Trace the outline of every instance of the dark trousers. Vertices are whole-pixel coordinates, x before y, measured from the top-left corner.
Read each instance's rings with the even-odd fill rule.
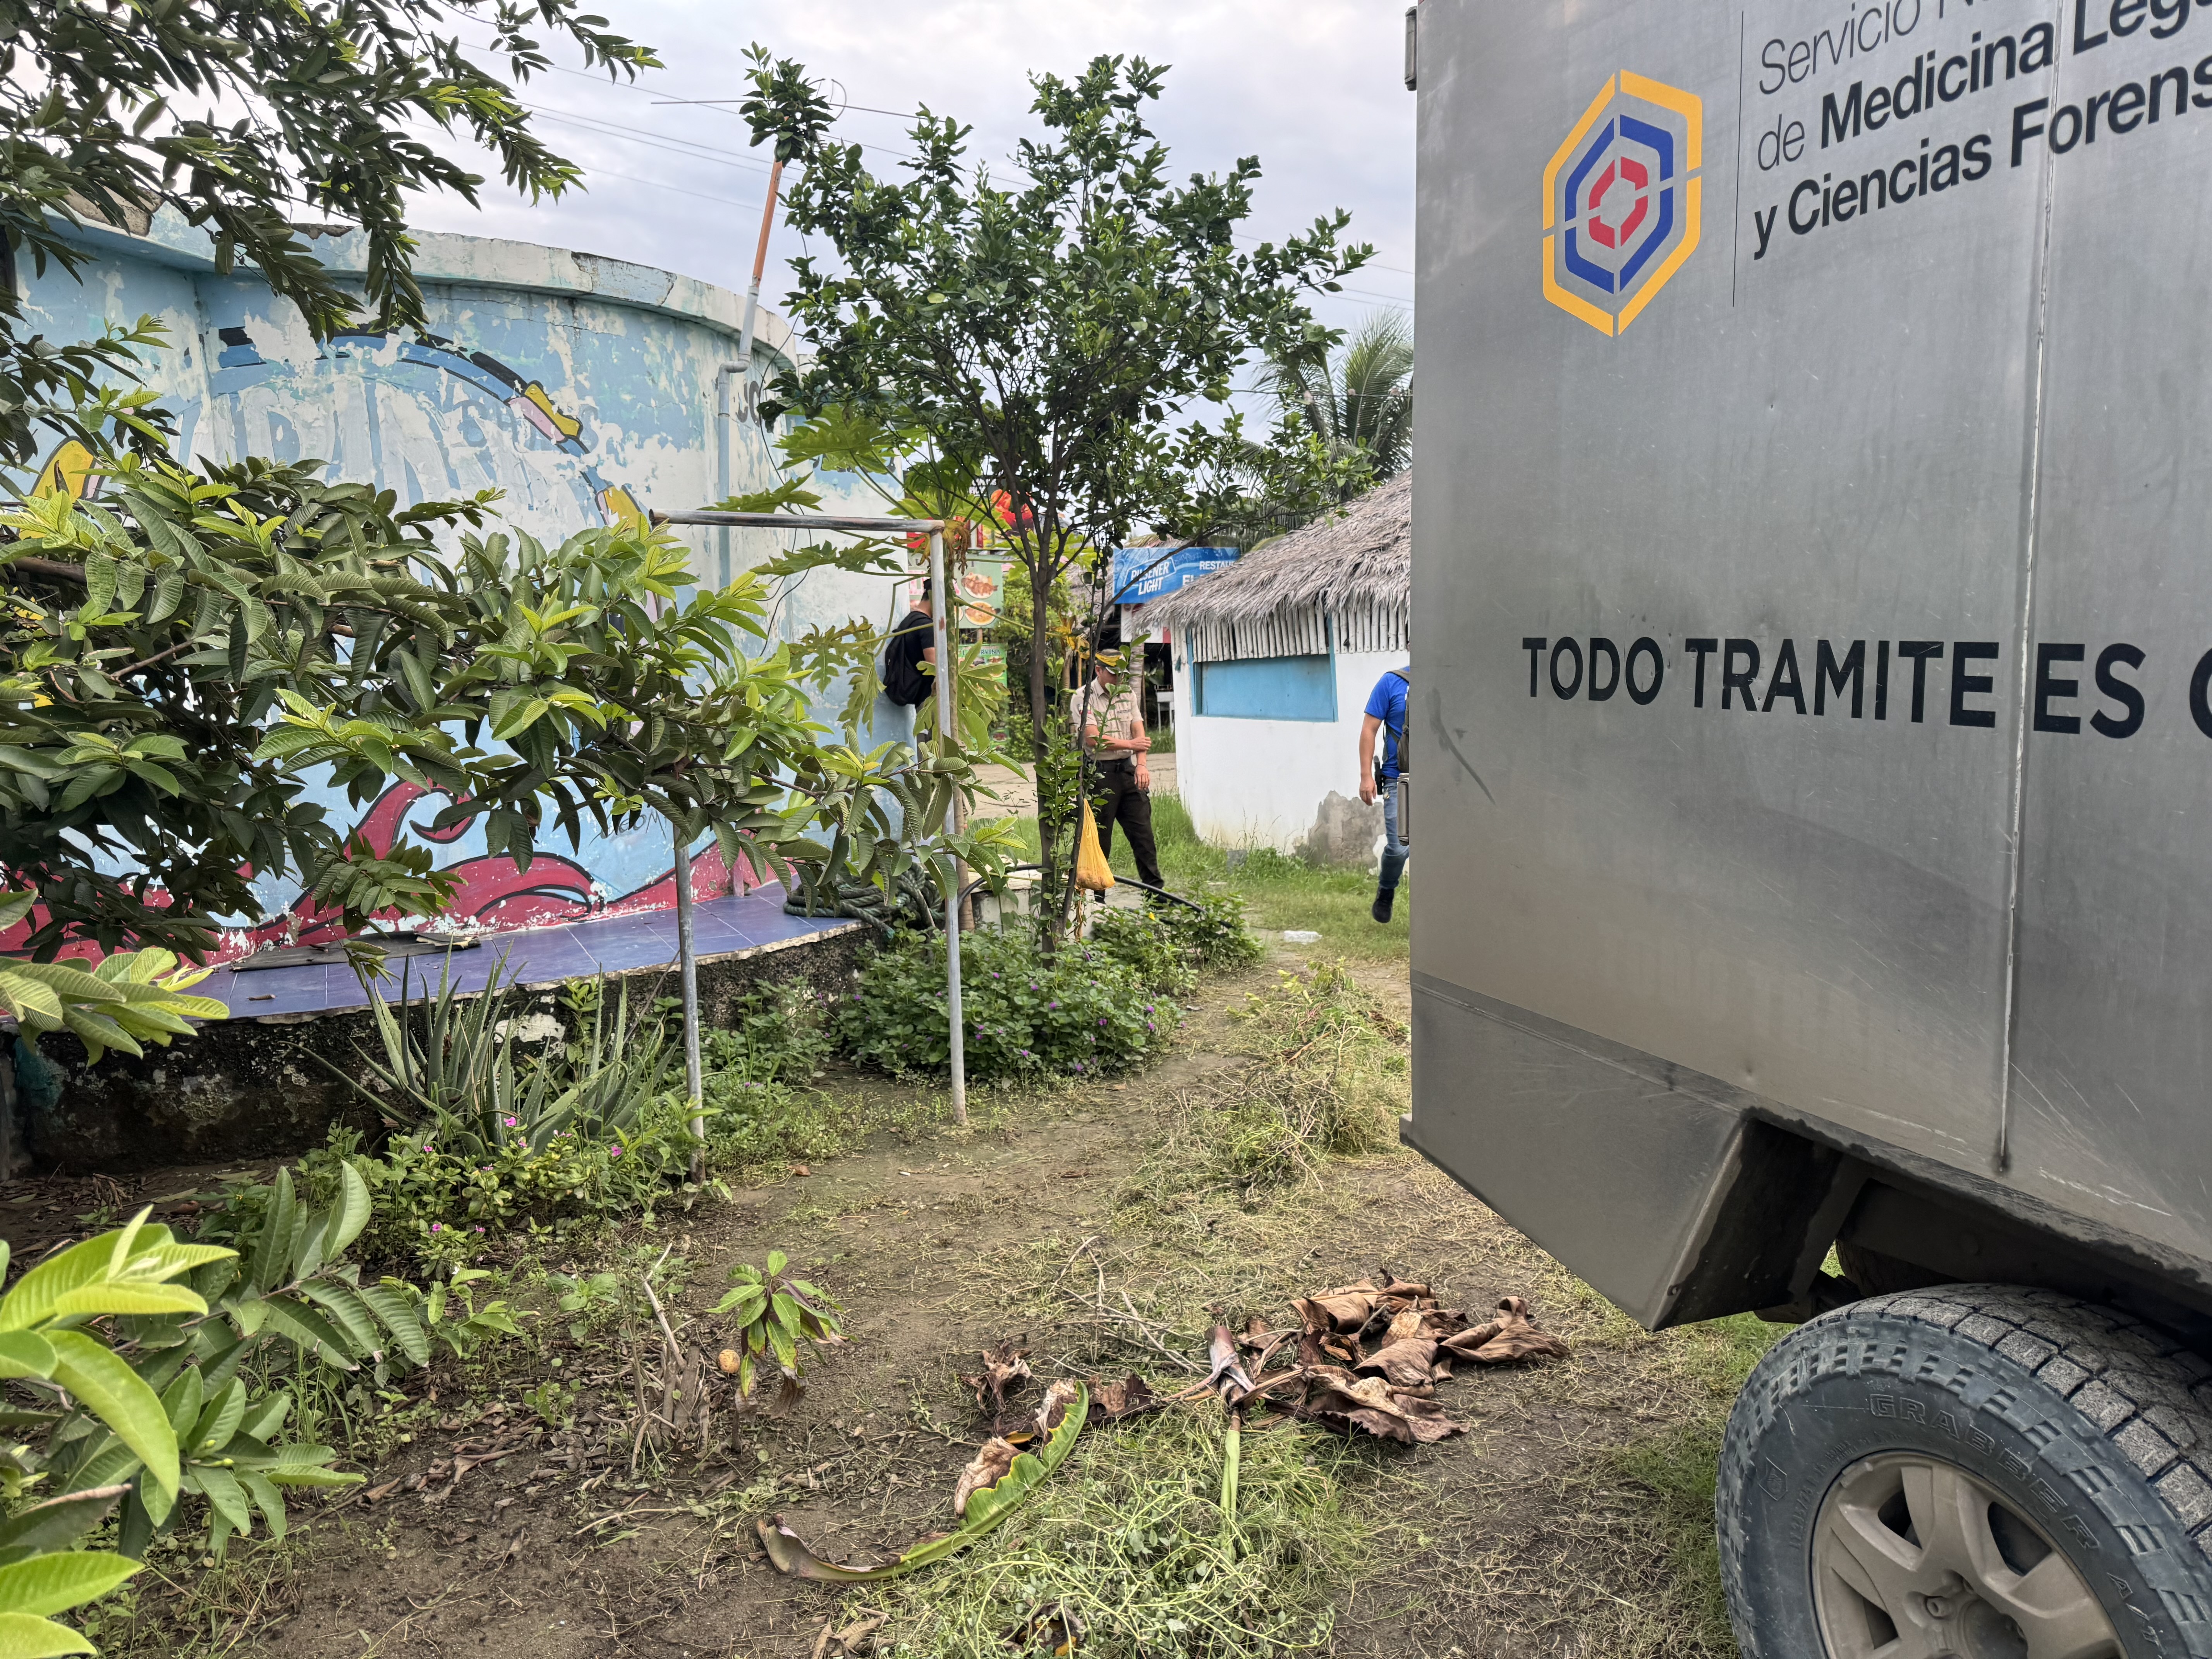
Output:
[[[1115,825],[1118,822],[1125,830],[1142,880],[1156,888],[1165,885],[1158,864],[1149,793],[1138,787],[1134,763],[1126,760],[1097,763],[1094,769],[1093,807],[1103,853],[1110,857]]]

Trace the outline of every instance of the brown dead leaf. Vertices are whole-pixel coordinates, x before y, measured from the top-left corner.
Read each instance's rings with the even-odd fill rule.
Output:
[[[1081,1385],[1066,1379],[1054,1381],[1048,1388],[1036,1415],[1036,1425],[1038,1436],[1048,1439],[1063,1419],[1068,1407],[1082,1392]]]
[[[1394,1387],[1382,1376],[1357,1377],[1334,1368],[1319,1368],[1306,1374],[1307,1389],[1302,1401],[1285,1401],[1297,1414],[1328,1425],[1351,1425],[1402,1443],[1428,1443],[1465,1431],[1465,1426],[1450,1419],[1441,1406],[1421,1392]]]
[[[812,1659],[846,1659],[873,1651],[872,1636],[887,1620],[888,1613],[868,1614],[839,1629],[833,1629],[834,1620],[826,1621],[813,1650]]]
[[[1255,1386],[1240,1363],[1237,1340],[1225,1325],[1216,1324],[1209,1334],[1209,1359],[1211,1370],[1206,1382],[1219,1392],[1225,1402],[1232,1406]]]
[[[994,1434],[1003,1432],[1007,1424],[1006,1396],[1035,1375],[1026,1363],[1027,1350],[1007,1340],[981,1352],[981,1370],[975,1375],[963,1375],[960,1380],[975,1393],[978,1407],[990,1417]]]
[[[1409,1388],[1425,1386],[1430,1381],[1439,1346],[1433,1339],[1409,1336],[1392,1341],[1353,1368],[1362,1373],[1378,1373],[1396,1386]]]
[[[1444,1346],[1453,1356],[1489,1364],[1529,1358],[1565,1358],[1571,1352],[1565,1342],[1535,1326],[1525,1298],[1510,1295],[1500,1301],[1496,1320],[1455,1336]]]
[[[1089,1382],[1091,1416],[1114,1421],[1150,1409],[1160,1402],[1142,1378],[1133,1374],[1124,1379],[1111,1381],[1094,1379]]]
[[[963,1469],[957,1486],[954,1501],[955,1516],[963,1516],[967,1503],[972,1492],[995,1484],[1008,1473],[1019,1449],[1008,1439],[994,1436],[982,1446],[974,1460]]]
[[[1364,1283],[1324,1292],[1316,1297],[1294,1301],[1293,1304],[1304,1320],[1307,1331],[1318,1334],[1331,1331],[1355,1335],[1364,1328],[1375,1308],[1376,1287]]]

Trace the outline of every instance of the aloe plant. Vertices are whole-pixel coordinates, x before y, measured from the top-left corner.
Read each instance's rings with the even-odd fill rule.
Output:
[[[476,1157],[517,1141],[538,1152],[565,1130],[587,1137],[629,1133],[669,1078],[674,1054],[659,1024],[630,1015],[628,987],[622,987],[611,1015],[604,993],[582,1000],[580,1033],[562,1060],[518,1055],[521,1013],[511,977],[503,982],[496,966],[482,994],[462,994],[444,968],[434,996],[426,982],[421,1002],[410,1005],[404,969],[398,1007],[387,1002],[373,980],[363,978],[383,1054],[362,1053],[365,1075],[331,1069],[375,1105],[391,1127],[428,1132],[450,1151]]]

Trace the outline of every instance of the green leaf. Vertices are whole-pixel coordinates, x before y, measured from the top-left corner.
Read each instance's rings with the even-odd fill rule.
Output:
[[[87,1551],[50,1553],[0,1567],[0,1606],[13,1613],[41,1615],[61,1612],[103,1596],[141,1569],[141,1562],[110,1553]]]
[[[264,1295],[278,1285],[295,1253],[294,1223],[299,1218],[289,1170],[280,1170],[263,1219],[262,1231],[247,1271],[247,1281]]]
[[[287,1519],[284,1501],[278,1489],[262,1474],[242,1470],[238,1476],[240,1482],[266,1520],[268,1534],[272,1541],[281,1541],[287,1532]]]
[[[198,1421],[205,1399],[204,1378],[197,1367],[185,1367],[161,1395],[166,1415],[174,1433],[183,1439],[192,1426]]]
[[[39,1334],[24,1330],[0,1334],[0,1378],[27,1376],[50,1377],[54,1364],[54,1353],[50,1345]]]
[[[285,1297],[270,1297],[262,1304],[267,1323],[304,1352],[319,1357],[331,1368],[349,1371],[359,1369],[349,1356],[344,1338],[313,1309]]]
[[[372,1215],[372,1202],[366,1182],[350,1161],[340,1164],[341,1186],[337,1203],[324,1243],[323,1258],[326,1262],[339,1260],[365,1229]]]
[[[129,1364],[91,1336],[79,1331],[56,1331],[46,1334],[57,1356],[52,1377],[103,1423],[143,1462],[157,1484],[173,1492],[179,1479],[177,1441],[159,1398]]]
[[[99,1524],[128,1488],[119,1484],[75,1492],[32,1505],[0,1522],[0,1550],[39,1552],[64,1548]]]
[[[246,1407],[248,1390],[244,1378],[234,1377],[228,1386],[207,1403],[186,1439],[187,1449],[201,1456],[215,1455],[228,1444],[241,1423]]]
[[[417,1366],[428,1364],[431,1355],[431,1340],[418,1309],[388,1285],[357,1287],[357,1294],[389,1332],[403,1352]]]
[[[211,1508],[236,1532],[243,1535],[251,1532],[252,1517],[246,1497],[235,1475],[227,1469],[201,1465],[191,1473]]]
[[[378,1323],[362,1297],[350,1287],[331,1280],[317,1279],[302,1285],[302,1293],[329,1315],[331,1324],[349,1340],[348,1352],[354,1358],[368,1358],[381,1347]]]
[[[21,1613],[0,1613],[0,1659],[58,1659],[61,1656],[97,1653],[94,1646],[79,1632],[45,1619]]]

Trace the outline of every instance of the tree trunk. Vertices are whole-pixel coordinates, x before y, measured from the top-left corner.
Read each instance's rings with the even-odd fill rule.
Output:
[[[1042,889],[1048,907],[1045,946],[1048,951],[1056,950],[1062,938],[1061,908],[1054,900],[1059,883],[1057,842],[1042,788],[1050,720],[1053,717],[1047,690],[1047,658],[1049,639],[1050,583],[1042,549],[1030,564],[1031,635],[1028,664],[1032,747],[1032,781],[1039,789],[1036,804],[1040,834],[1041,863],[1044,868]]]

